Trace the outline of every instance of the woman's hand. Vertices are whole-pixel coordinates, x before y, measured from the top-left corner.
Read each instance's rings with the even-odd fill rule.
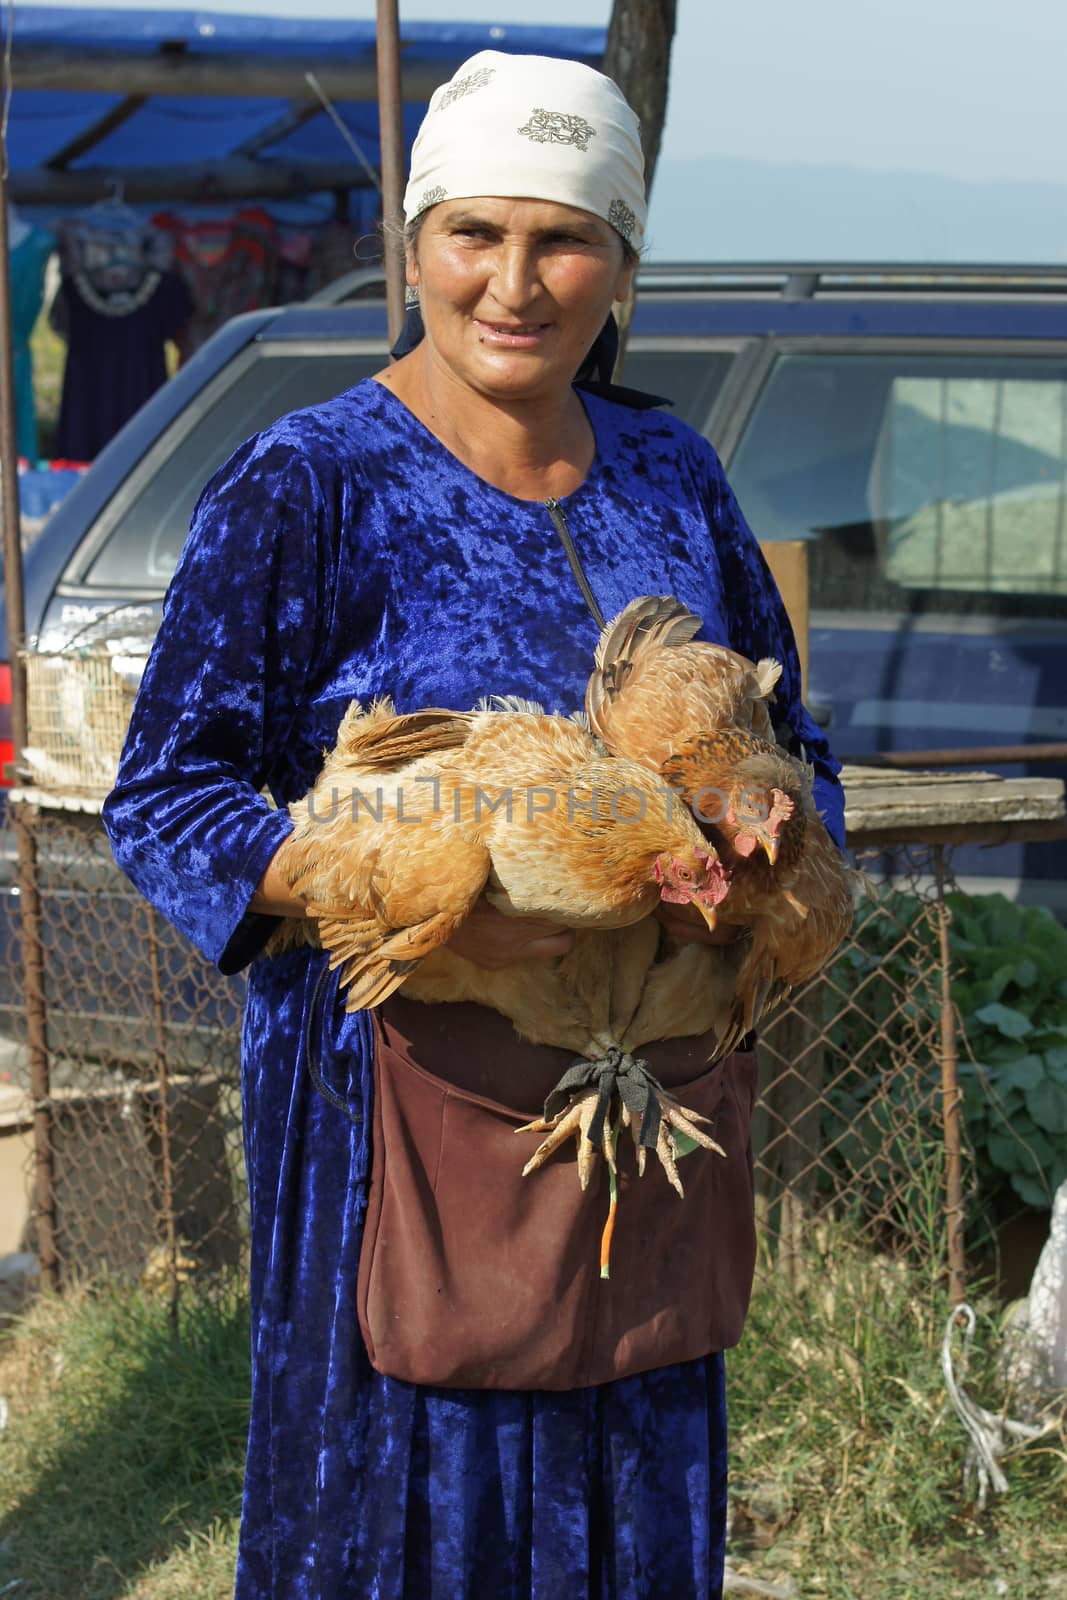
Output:
[[[526,961],[547,961],[568,953],[574,944],[574,933],[544,919],[508,916],[496,910],[484,897],[479,900],[447,946],[450,951],[484,969],[495,970]]]
[[[288,837],[279,847],[269,862],[250,904],[250,909],[254,912],[285,918],[307,916],[307,907],[305,903],[291,892],[285,866],[286,855],[292,841]]]
[[[733,943],[743,935],[744,929],[736,925],[721,925],[711,930],[696,909],[691,904],[676,904],[661,901],[654,914],[677,944],[696,943],[714,946],[725,946]]]

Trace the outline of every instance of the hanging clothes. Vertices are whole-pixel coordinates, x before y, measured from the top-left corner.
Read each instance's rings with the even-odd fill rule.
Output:
[[[172,242],[175,263],[185,279],[195,304],[195,313],[183,335],[182,350],[187,358],[223,323],[235,315],[272,303],[278,266],[279,245],[276,225],[268,212],[256,207],[246,207],[224,218],[193,220],[174,212],[161,212],[152,217],[153,225]]]
[[[90,461],[167,378],[165,344],[178,338],[195,310],[184,280],[170,265],[174,249],[170,241],[122,204],[106,203],[70,220],[60,229],[60,251],[63,276],[51,314],[52,325],[68,340],[68,350],[56,444],[57,454],[73,460]]]
[[[36,461],[39,451],[33,382],[32,357],[29,340],[43,304],[45,269],[56,244],[53,236],[44,230],[28,225],[17,216],[13,207],[9,207],[8,219],[11,298],[11,328],[16,410],[17,453],[32,463]]]

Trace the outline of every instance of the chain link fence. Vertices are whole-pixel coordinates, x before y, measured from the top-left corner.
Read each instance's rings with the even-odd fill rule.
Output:
[[[35,1002],[32,977],[24,984],[20,935],[25,893],[4,897],[7,991],[0,996],[0,1021],[7,1058],[0,1081],[0,1161],[23,1174],[21,1214],[5,1247],[36,1254],[43,1276],[59,1283],[99,1275],[154,1282],[169,1288],[177,1308],[182,1283],[194,1272],[201,1278],[242,1261],[247,1230],[240,1108],[239,1055],[243,981],[222,976],[139,896],[115,865],[97,814],[13,807],[36,857],[43,996]]]
[[[243,1260],[247,1230],[240,1115],[239,1038],[243,983],[221,975],[141,899],[114,865],[97,814],[15,806],[37,858],[42,997],[22,983],[18,895],[5,897],[6,989],[0,1000],[6,1059],[0,1079],[0,1151],[9,1176],[17,1166],[21,1211],[17,1234],[0,1249],[32,1251],[57,1282],[99,1274],[159,1281],[179,1304],[183,1282],[195,1274],[199,1282]],[[954,1018],[948,991],[948,869],[943,846],[884,852],[860,862],[866,874],[851,936],[827,972],[801,990],[764,1030],[760,1048],[762,1080],[752,1136],[763,1255],[788,1276],[797,1273],[819,1231],[838,1224],[879,1252],[928,1254],[933,1242],[949,1262],[954,1296],[963,1297],[964,1164]]]
[[[787,1277],[794,1277],[809,1245],[830,1222],[847,1227],[850,1237],[883,1251],[929,1256],[933,1230],[949,1264],[954,1297],[963,1298],[963,1154],[955,1013],[950,999],[951,961],[947,940],[949,875],[944,846],[910,846],[862,853],[856,859],[862,883],[850,936],[826,971],[795,994],[764,1028],[760,1043],[761,1089],[753,1133],[758,1204],[763,1231]]]

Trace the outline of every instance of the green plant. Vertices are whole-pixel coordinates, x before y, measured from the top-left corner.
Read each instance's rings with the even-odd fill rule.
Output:
[[[951,949],[961,969],[952,988],[968,1049],[961,1051],[960,1074],[967,1128],[980,1184],[995,1190],[1006,1179],[1015,1195],[1030,1207],[1045,1207],[1067,1174],[1067,931],[1044,909],[1016,905],[1000,895],[972,897],[955,894],[948,900],[952,916]]]
[[[868,1236],[855,1236],[848,1227],[825,1220],[814,1226],[788,1274],[766,1246],[761,1256],[749,1319],[741,1345],[727,1355],[732,1441],[733,1556],[740,1570],[784,1587],[787,1574],[806,1600],[963,1600],[1003,1591],[1017,1600],[1035,1600],[1052,1592],[1045,1579],[1062,1569],[1067,1539],[1060,1514],[1067,1462],[1057,1435],[1004,1461],[1010,1491],[980,1515],[965,1500],[962,1468],[968,1440],[954,1412],[947,1407],[939,1354],[951,1303],[943,1274],[943,1230],[936,1228],[922,1271],[904,1257],[872,1252]],[[1010,1400],[998,1362],[1002,1337],[995,1305],[977,1301],[978,1329],[965,1386],[978,1402],[995,1410]]]
[[[1044,909],[1017,905],[998,894],[978,896],[948,895],[952,995],[958,1022],[960,1080],[966,1135],[983,1211],[993,1220],[1019,1204],[1043,1209],[1067,1174],[1067,931]],[[940,961],[936,918],[920,898],[887,889],[860,919],[852,940],[835,963],[832,979],[839,989],[861,998],[836,1021],[829,1040],[846,1066],[826,1093],[822,1133],[838,1186],[861,1174],[868,1207],[892,1219],[908,1217],[921,1186],[914,1171],[914,1149],[940,1139]],[[910,1071],[893,1056],[891,1038],[901,1040],[915,1066]]]

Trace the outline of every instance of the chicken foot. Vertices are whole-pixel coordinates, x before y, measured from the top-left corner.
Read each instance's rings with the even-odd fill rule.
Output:
[[[681,1105],[648,1070],[648,1064],[613,1044],[596,1061],[575,1061],[545,1100],[543,1116],[516,1129],[518,1133],[548,1133],[523,1167],[523,1179],[545,1163],[571,1137],[577,1140],[577,1180],[584,1191],[588,1187],[598,1149],[605,1159],[611,1198],[600,1244],[600,1278],[611,1278],[611,1248],[619,1194],[616,1172],[617,1136],[622,1125],[629,1128],[637,1154],[638,1179],[644,1173],[647,1150],[654,1149],[669,1183],[681,1195],[685,1194],[678,1173],[678,1158],[683,1153],[681,1138],[724,1156],[727,1152],[698,1125],[708,1118]],[[615,1100],[619,1101],[619,1116],[610,1115]]]
[[[542,1117],[519,1128],[517,1132],[547,1132],[547,1136],[523,1168],[523,1177],[538,1169],[573,1136],[576,1140],[579,1183],[583,1191],[587,1188],[598,1151],[603,1154],[609,1173],[611,1200],[601,1248],[601,1277],[609,1277],[609,1254],[617,1203],[616,1175],[618,1127],[629,1126],[634,1142],[639,1176],[643,1175],[647,1151],[653,1148],[670,1184],[681,1197],[685,1193],[677,1170],[677,1158],[684,1153],[681,1138],[725,1157],[725,1150],[698,1125],[709,1120],[701,1114],[682,1106],[649,1071],[647,1063],[612,1045],[598,1059],[575,1062],[547,1098]],[[621,1107],[617,1120],[610,1115],[616,1096]]]

